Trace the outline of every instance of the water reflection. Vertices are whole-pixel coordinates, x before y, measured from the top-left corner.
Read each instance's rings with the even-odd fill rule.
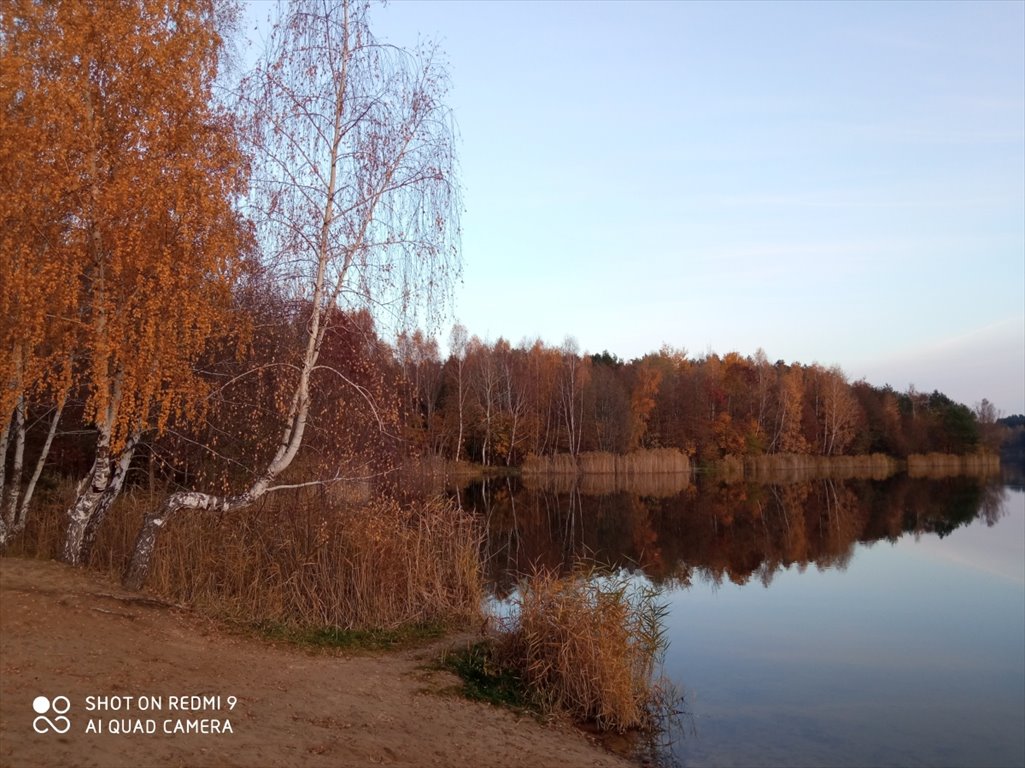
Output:
[[[1004,486],[975,477],[924,479],[898,475],[882,480],[824,478],[769,482],[728,482],[714,478],[665,475],[607,493],[594,479],[563,478],[553,485],[529,487],[515,478],[492,479],[473,485],[459,494],[463,506],[478,511],[486,522],[490,575],[499,598],[513,589],[517,575],[537,564],[567,570],[584,557],[609,566],[640,569],[653,582],[670,586],[688,586],[696,579],[717,584],[744,584],[754,579],[768,586],[781,570],[793,568],[845,569],[858,545],[885,539],[892,542],[907,534],[937,534],[942,537],[980,517],[992,526],[1001,516]]]
[[[632,570],[665,588],[670,644],[664,672],[684,691],[693,731],[648,755],[649,761],[676,766],[769,765],[1025,765],[1025,551],[1025,494],[1012,483],[969,477],[922,479],[899,475],[880,480],[793,478],[756,483],[700,477],[694,482],[662,479],[645,487],[603,489],[573,482],[530,488],[508,477],[473,486],[458,495],[486,521],[491,573],[499,599],[512,591],[516,576],[536,563],[567,570],[581,557]]]
[[[755,584],[694,585],[690,590],[668,590],[670,647],[666,671],[685,686],[697,717],[697,737],[673,744],[673,759],[678,765],[846,765],[1025,766],[1025,552],[1025,495],[1009,489],[999,514],[982,506],[971,525],[957,525],[967,492],[947,498],[932,493],[933,503],[946,506],[946,515],[890,544],[869,541],[858,547],[847,568],[778,571],[770,590]]]

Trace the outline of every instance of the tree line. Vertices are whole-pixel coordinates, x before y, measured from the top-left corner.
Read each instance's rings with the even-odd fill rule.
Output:
[[[457,325],[451,335],[449,356],[442,360],[436,342],[417,333],[400,337],[394,351],[401,370],[405,431],[411,444],[424,453],[492,465],[520,465],[527,456],[588,451],[623,453],[643,449],[676,448],[698,462],[711,462],[730,455],[800,454],[828,456],[880,453],[898,457],[927,452],[962,454],[998,448],[1002,433],[994,408],[986,399],[972,409],[935,390],[930,394],[849,380],[840,367],[770,361],[761,350],[749,357],[734,352],[690,357],[685,350],[666,348],[627,362],[606,351],[599,354],[581,354],[571,340],[556,348],[535,340],[514,347],[503,339],[487,344]]]

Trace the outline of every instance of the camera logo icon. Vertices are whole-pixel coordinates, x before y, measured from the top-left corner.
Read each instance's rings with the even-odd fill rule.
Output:
[[[37,696],[33,701],[32,706],[37,715],[33,722],[33,729],[40,734],[47,733],[51,730],[59,734],[63,734],[70,730],[71,724],[69,718],[65,716],[71,708],[70,700],[65,696],[57,696],[52,701],[45,696]],[[52,719],[46,715],[51,712],[56,716]]]

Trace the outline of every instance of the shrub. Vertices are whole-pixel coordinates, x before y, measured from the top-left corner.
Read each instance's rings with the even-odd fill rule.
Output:
[[[522,583],[510,629],[502,641],[502,655],[509,666],[521,677],[532,698],[547,709],[561,709],[581,720],[593,721],[599,729],[622,731],[650,726],[664,692],[661,683],[654,680],[654,671],[665,649],[664,619],[667,608],[656,602],[657,593],[653,588],[637,586],[624,575],[602,575],[592,570],[581,570],[563,579],[551,570],[538,570]]]

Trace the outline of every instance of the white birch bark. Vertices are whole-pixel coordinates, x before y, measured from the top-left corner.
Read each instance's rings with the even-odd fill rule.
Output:
[[[11,535],[17,512],[21,483],[26,435],[26,424],[24,396],[20,395],[15,406],[13,423],[14,453],[10,480],[6,505],[2,513],[5,521],[5,532],[8,537]]]
[[[330,317],[343,295],[371,304],[374,280],[391,280],[395,272],[391,247],[412,248],[419,262],[438,257],[438,238],[445,239],[443,209],[432,196],[451,194],[446,166],[453,159],[443,152],[451,137],[442,134],[432,80],[426,71],[411,73],[388,58],[394,50],[376,46],[366,27],[366,6],[345,1],[338,6],[299,6],[276,31],[276,59],[258,73],[256,96],[249,100],[258,107],[265,142],[257,159],[267,176],[265,223],[275,243],[284,243],[282,258],[291,263],[305,260],[315,268],[306,278],[310,309],[298,375],[274,455],[247,488],[233,495],[186,491],[174,493],[144,518],[124,581],[129,588],[140,589],[147,577],[160,530],[181,510],[226,512],[248,506],[269,492],[285,487],[273,485],[299,453],[311,413],[312,383]],[[412,208],[404,209],[405,196],[413,196]]]
[[[24,530],[28,520],[31,501],[33,497],[35,488],[40,477],[50,450],[68,395],[64,395],[58,404],[32,474],[18,502],[13,497],[9,509],[13,510],[4,520],[0,520],[0,550],[7,546],[10,540]]]
[[[123,372],[114,375],[112,389],[102,421],[98,425],[98,436],[94,462],[89,472],[80,484],[81,491],[67,513],[67,524],[61,558],[65,562],[74,565],[82,564],[82,551],[86,530],[110,484],[114,468],[114,458],[112,454],[112,437],[123,390]]]

